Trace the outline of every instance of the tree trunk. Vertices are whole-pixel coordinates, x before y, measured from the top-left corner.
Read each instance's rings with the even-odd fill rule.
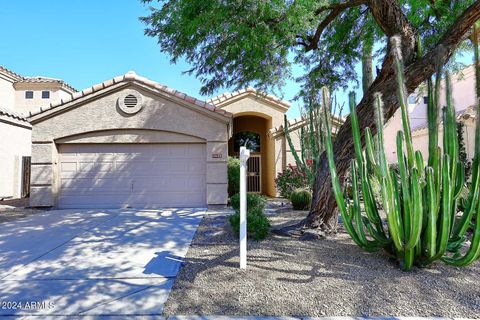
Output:
[[[415,44],[412,38],[413,34],[409,31],[402,34],[402,52],[404,57],[406,86],[408,94],[412,93],[418,86],[432,76],[435,70],[435,62],[445,64],[461,41],[465,39],[471,27],[480,17],[480,1],[476,1],[464,12],[443,36],[434,48],[419,60],[415,60]],[[362,138],[362,142],[364,146],[364,128],[371,127],[373,135],[376,131],[373,107],[373,95],[377,92],[382,93],[384,104],[384,115],[386,120],[392,117],[399,106],[397,95],[397,86],[394,72],[390,47],[388,47],[386,56],[382,66],[382,70],[357,106],[357,111]],[[311,209],[308,216],[302,223],[303,228],[318,228],[328,234],[336,232],[338,217],[335,198],[332,191],[331,181],[326,154],[322,153],[313,189],[314,191]],[[333,145],[335,161],[340,182],[343,183],[351,161],[354,157],[354,151],[350,118],[349,116],[338,132]],[[380,18],[389,20],[383,30],[390,38],[396,31],[394,27],[390,28],[392,21],[402,19],[397,16],[391,20],[386,16],[377,16],[388,12],[371,7],[372,13],[378,22]],[[389,14],[395,14],[395,10],[390,9]],[[384,4],[391,1],[386,0]]]
[[[373,57],[372,59],[373,51],[373,39],[369,38],[368,39],[364,39],[363,43],[362,52],[362,84],[363,94],[366,94],[368,90],[373,82]]]

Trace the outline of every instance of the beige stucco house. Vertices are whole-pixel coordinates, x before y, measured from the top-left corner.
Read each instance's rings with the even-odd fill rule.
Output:
[[[65,98],[76,90],[61,80],[43,77],[25,77],[0,66],[0,189],[0,198],[16,198],[28,195],[30,158],[31,150],[31,126],[26,118],[30,113],[39,111],[41,107],[46,107],[54,100]]]
[[[467,156],[472,160],[474,152],[474,146],[475,122],[476,114],[474,110],[476,109],[475,84],[475,69],[473,64],[456,74],[452,75],[452,95],[457,116],[457,120],[465,123],[463,135]],[[412,139],[415,149],[421,151],[425,158],[428,156],[427,99],[426,92],[417,91],[416,93],[411,95],[408,100],[409,104],[409,114],[411,123]],[[402,130],[401,113],[399,108],[394,115],[387,123],[384,130],[385,142],[385,149],[389,163],[397,163],[396,142],[397,131]],[[445,105],[445,85],[443,84],[440,92],[442,104]],[[442,138],[443,130],[440,125],[439,146],[442,147]]]
[[[71,95],[28,117],[32,128],[31,206],[52,206],[60,208],[103,207],[145,207],[226,205],[227,201],[227,157],[237,155],[239,146],[246,145],[252,150],[252,156],[248,164],[248,188],[250,192],[256,192],[271,196],[277,195],[274,179],[293,160],[289,152],[283,131],[284,114],[290,107],[289,103],[270,95],[261,93],[251,88],[221,95],[204,102],[130,72]],[[293,124],[297,129],[306,123],[297,119]],[[293,139],[298,146],[298,136],[293,133]]]

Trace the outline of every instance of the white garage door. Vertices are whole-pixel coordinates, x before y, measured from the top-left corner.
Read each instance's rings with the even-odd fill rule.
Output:
[[[121,207],[144,208],[167,207],[191,207],[206,206],[206,165],[205,144],[113,144],[67,145],[60,145],[60,163],[59,170],[60,180],[58,203],[59,208],[117,208]]]

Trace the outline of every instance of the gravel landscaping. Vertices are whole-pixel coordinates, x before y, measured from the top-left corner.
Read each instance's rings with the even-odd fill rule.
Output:
[[[296,239],[271,235],[263,242],[248,242],[248,269],[242,272],[238,267],[238,250],[237,239],[232,236],[225,214],[210,213],[203,220],[195,236],[184,264],[164,309],[164,315],[197,315],[332,316],[429,316],[478,318],[480,314],[480,261],[467,268],[457,268],[438,263],[429,268],[403,272],[382,252],[372,254],[364,252],[351,241],[348,235],[342,232],[334,239],[311,241],[300,241]],[[307,213],[289,211],[270,217],[271,223],[276,227],[301,219]]]

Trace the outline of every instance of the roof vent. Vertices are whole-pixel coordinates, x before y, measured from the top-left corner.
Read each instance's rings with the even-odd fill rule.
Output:
[[[133,115],[141,111],[143,107],[144,101],[143,103],[143,98],[141,94],[135,90],[129,89],[125,89],[119,96],[117,100],[117,105],[119,110],[123,113],[129,115]]]
[[[129,108],[133,108],[137,106],[138,102],[137,98],[134,95],[130,94],[124,98],[124,105]]]

